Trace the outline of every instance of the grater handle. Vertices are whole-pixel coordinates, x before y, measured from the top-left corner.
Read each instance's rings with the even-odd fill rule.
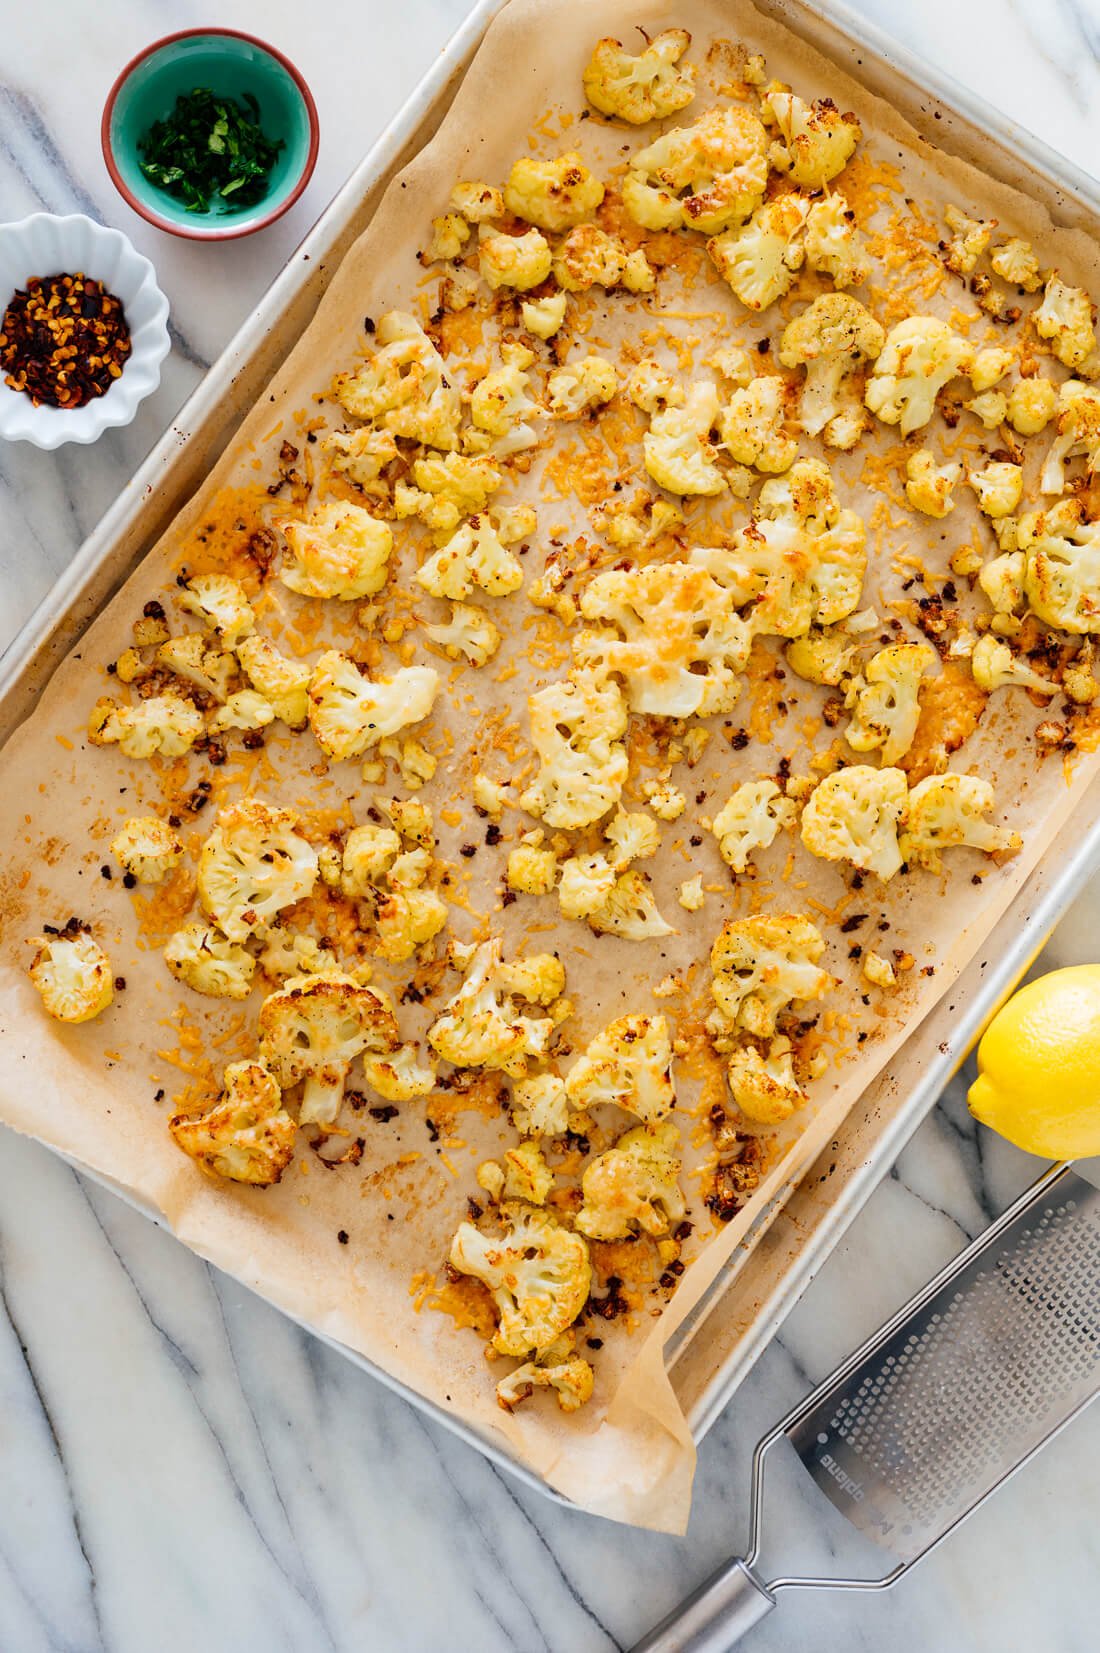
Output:
[[[776,1599],[743,1559],[735,1558],[722,1566],[632,1649],[630,1653],[726,1653],[776,1605]]]

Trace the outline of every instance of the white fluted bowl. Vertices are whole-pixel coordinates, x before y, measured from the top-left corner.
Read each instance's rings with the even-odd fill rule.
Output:
[[[120,231],[102,226],[84,215],[56,216],[38,212],[18,222],[0,226],[0,316],[14,294],[29,278],[80,272],[100,282],[122,301],[131,336],[131,353],[120,376],[106,393],[78,408],[60,409],[45,405],[36,407],[27,395],[7,387],[0,372],[0,439],[27,441],[48,451],[68,442],[91,443],[106,429],[130,423],[140,403],[158,387],[162,363],[169,351],[168,301],[157,285],[154,268]]]

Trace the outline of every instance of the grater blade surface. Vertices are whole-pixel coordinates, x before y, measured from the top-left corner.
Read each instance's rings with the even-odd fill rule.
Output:
[[[848,1366],[787,1424],[786,1433],[816,1484],[853,1525],[901,1560],[910,1563],[965,1515],[1100,1390],[1100,1191],[1067,1168],[1010,1221],[994,1224],[901,1319],[886,1326],[855,1367]]]

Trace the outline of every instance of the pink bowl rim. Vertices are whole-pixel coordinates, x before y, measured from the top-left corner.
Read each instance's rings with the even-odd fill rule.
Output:
[[[218,241],[242,238],[269,226],[285,214],[299,198],[312,177],[318,155],[320,131],[318,114],[314,98],[303,76],[294,63],[276,47],[251,33],[221,26],[208,26],[179,30],[160,37],[137,53],[121,70],[108,93],[101,121],[101,146],[107,169],[118,192],[137,214],[157,228],[181,238],[196,241]],[[167,45],[199,36],[229,37],[245,41],[259,48],[279,63],[294,81],[303,99],[310,127],[309,150],[300,176],[293,190],[266,215],[235,227],[191,230],[158,214],[135,194],[123,180],[115,159],[110,136],[111,121],[118,95],[130,77],[140,65]]]

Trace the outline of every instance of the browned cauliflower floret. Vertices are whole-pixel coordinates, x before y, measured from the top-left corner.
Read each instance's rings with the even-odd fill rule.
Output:
[[[576,151],[570,151],[557,158],[543,160],[523,156],[514,163],[504,190],[504,203],[508,211],[543,230],[558,232],[567,230],[591,215],[604,199],[604,186],[594,176]]]
[[[787,324],[781,337],[779,361],[790,369],[804,364],[807,376],[801,393],[800,416],[803,427],[810,435],[822,434],[827,444],[846,450],[854,446],[865,424],[859,399],[845,393],[849,380],[865,361],[874,361],[881,352],[886,338],[882,327],[859,301],[844,292],[820,295],[809,307]]]
[[[226,700],[238,666],[234,656],[201,633],[196,632],[169,639],[158,648],[155,658],[156,667],[173,675],[220,703]]]
[[[871,656],[860,675],[853,678],[844,703],[852,715],[846,733],[848,744],[857,752],[877,751],[883,765],[893,766],[908,752],[915,735],[920,713],[919,692],[922,678],[935,662],[935,651],[924,644],[900,643],[886,646]]]
[[[674,929],[660,914],[645,874],[632,868],[619,876],[603,904],[589,915],[588,923],[596,932],[614,934],[626,939],[639,941],[672,934]]]
[[[865,391],[865,403],[884,423],[898,425],[903,436],[925,425],[932,418],[937,394],[948,382],[966,371],[972,359],[972,347],[940,318],[914,315],[896,324],[889,332]]]
[[[798,445],[787,424],[791,386],[781,375],[767,374],[753,379],[747,386],[734,389],[719,419],[719,435],[731,458],[740,463],[774,475],[788,470],[797,457]]]
[[[627,753],[621,741],[627,726],[626,706],[621,691],[615,682],[600,683],[591,673],[578,673],[573,679],[548,685],[528,699],[532,739],[541,766],[538,778],[520,797],[521,807],[542,817],[550,828],[575,828],[593,823],[618,802],[628,769]]]
[[[222,1095],[212,1108],[196,1119],[178,1114],[169,1120],[169,1129],[177,1145],[207,1172],[235,1181],[261,1186],[276,1184],[293,1156],[296,1123],[284,1107],[279,1087],[269,1071],[258,1061],[241,1061],[225,1067]]]
[[[1019,553],[1025,558],[1023,588],[1032,611],[1047,624],[1076,634],[1100,632],[1100,522],[1087,522],[1081,501],[1068,498],[1045,510],[1027,513],[1019,519],[1017,534]]]
[[[202,620],[208,628],[216,633],[224,649],[234,650],[244,637],[252,633],[255,619],[254,612],[244,590],[238,581],[225,574],[210,573],[191,576],[181,589],[178,600],[181,607]]]
[[[575,1218],[577,1228],[591,1239],[608,1241],[629,1237],[636,1229],[655,1237],[666,1235],[685,1215],[686,1203],[678,1180],[681,1167],[681,1140],[676,1124],[667,1119],[653,1126],[640,1126],[625,1133],[611,1149],[590,1161],[582,1177],[583,1203]]]
[[[806,218],[804,242],[805,262],[810,269],[830,276],[838,289],[861,285],[867,278],[870,266],[863,240],[855,225],[854,216],[844,195],[835,193],[813,203]]]
[[[793,826],[797,813],[795,802],[783,794],[773,779],[743,782],[734,790],[711,825],[724,861],[738,874],[745,872],[753,850],[769,848],[781,829]]]
[[[243,945],[230,941],[215,927],[196,922],[186,925],[170,937],[164,952],[165,961],[173,976],[204,996],[244,999],[250,994],[256,961]]]
[[[498,1404],[510,1413],[531,1396],[536,1388],[550,1388],[556,1393],[558,1405],[565,1414],[575,1412],[590,1399],[594,1386],[593,1367],[578,1355],[550,1363],[526,1362],[496,1384]]]
[[[692,36],[685,29],[669,28],[648,40],[643,52],[631,56],[617,39],[607,37],[599,40],[583,73],[585,97],[600,112],[637,126],[675,114],[693,100],[695,67],[680,62],[690,45]]]
[[[998,222],[994,219],[986,221],[972,218],[950,203],[945,210],[945,220],[952,233],[944,253],[944,262],[947,268],[957,275],[966,276],[973,271],[979,259],[988,246]]]
[[[291,660],[280,653],[265,636],[252,635],[242,640],[236,651],[241,667],[253,686],[271,706],[276,716],[293,728],[304,728],[308,714],[308,689],[311,673],[309,666]]]
[[[160,882],[176,869],[183,857],[183,845],[176,831],[166,822],[155,816],[131,817],[112,841],[111,850],[125,871],[140,883],[154,884]]]
[[[261,1058],[285,1090],[303,1081],[300,1122],[330,1125],[336,1120],[342,1102],[348,1069],[360,1052],[388,1053],[397,1049],[401,1042],[394,1016],[375,989],[361,985],[348,975],[335,973],[297,977],[264,1000],[259,1019]]]
[[[669,130],[633,156],[622,189],[623,202],[634,221],[648,230],[695,228],[709,235],[744,221],[762,200],[767,179],[766,134],[758,118],[746,108],[737,105],[713,109],[690,126]]]
[[[1040,480],[1040,491],[1045,494],[1060,495],[1066,491],[1068,484],[1064,469],[1066,461],[1081,455],[1087,459],[1086,472],[1091,476],[1100,470],[1100,388],[1072,379],[1066,381],[1059,387],[1058,396],[1060,411],[1057,420],[1057,435],[1044,460]]]
[[[457,1067],[483,1067],[521,1078],[526,1073],[528,1057],[543,1057],[555,1024],[551,1018],[536,1019],[520,1014],[500,973],[500,939],[494,938],[475,949],[461,986],[429,1028],[428,1041],[437,1054]]]
[[[805,251],[802,235],[810,204],[797,195],[789,194],[770,200],[756,209],[747,223],[717,236],[708,243],[708,253],[715,267],[740,301],[750,310],[761,312],[787,293],[804,259]]]
[[[727,1066],[727,1076],[732,1096],[744,1115],[758,1124],[779,1124],[808,1100],[794,1074],[789,1042],[785,1038],[772,1041],[765,1056],[754,1045],[737,1048],[730,1055]]]
[[[738,675],[746,668],[752,634],[731,603],[729,596],[707,570],[685,562],[650,564],[637,570],[610,569],[596,575],[584,592],[580,608],[586,620],[602,622],[600,630],[584,630],[574,644],[577,661],[602,678],[610,674],[622,679],[632,711],[672,717],[705,716],[729,711],[739,691]]]
[[[362,507],[343,501],[333,501],[316,507],[306,520],[279,519],[276,525],[282,530],[294,559],[281,565],[278,576],[289,589],[307,597],[354,600],[379,592],[386,583],[394,538],[388,525]]]
[[[88,734],[91,744],[103,746],[117,743],[121,752],[129,758],[150,758],[156,753],[169,758],[184,755],[204,731],[203,715],[195,706],[171,690],[130,705],[120,705],[105,696],[97,700],[89,717]]]
[[[368,747],[429,716],[439,685],[439,676],[433,669],[420,666],[400,667],[390,679],[371,679],[363,674],[355,661],[338,650],[328,650],[318,659],[311,676],[309,690],[309,722],[317,741],[327,755],[338,761],[361,756]]]
[[[911,453],[906,462],[906,499],[911,507],[934,519],[942,519],[953,510],[956,505],[951,493],[963,473],[961,463],[956,462],[939,467],[931,450],[921,448]]]
[[[375,340],[380,347],[370,361],[353,371],[337,375],[332,393],[348,414],[389,431],[392,435],[444,450],[455,448],[461,413],[459,390],[448,382],[443,359],[413,315],[395,310],[384,315],[376,327]],[[549,271],[549,248],[545,271]]]
[[[907,863],[923,866],[934,872],[941,871],[940,850],[956,846],[973,847],[991,855],[1015,852],[1021,846],[1019,837],[1007,829],[996,827],[982,818],[994,805],[994,788],[980,777],[957,774],[941,774],[927,777],[916,785],[909,795],[900,850]]]
[[[1091,371],[1091,361],[1096,350],[1095,311],[1088,294],[1083,289],[1067,285],[1054,272],[1047,280],[1043,300],[1033,317],[1034,326],[1039,336],[1050,341],[1054,355],[1071,369]]]
[[[254,934],[261,934],[278,911],[310,895],[318,875],[318,854],[297,831],[297,820],[291,812],[273,807],[248,797],[222,811],[201,852],[197,877],[199,898],[205,912],[231,941],[241,942]]]
[[[114,977],[109,958],[101,947],[87,931],[71,923],[64,932],[28,938],[37,951],[28,972],[47,1012],[55,1019],[74,1024],[91,1020],[109,1006],[113,999]]]
[[[710,961],[714,973],[711,990],[717,1007],[717,1022],[708,1025],[721,1036],[740,1029],[758,1038],[772,1038],[778,1015],[795,1002],[822,997],[835,985],[834,978],[818,965],[826,944],[816,926],[804,915],[782,914],[727,921],[711,948]]]
[[[482,1233],[469,1222],[461,1223],[452,1243],[449,1259],[452,1268],[481,1280],[488,1289],[499,1313],[499,1323],[492,1342],[498,1352],[518,1357],[547,1348],[578,1317],[590,1293],[591,1273],[587,1245],[582,1237],[561,1227],[546,1211],[513,1205],[501,1211],[508,1228],[500,1238]]]
[[[826,776],[815,789],[803,809],[801,833],[804,846],[813,854],[829,861],[845,860],[861,870],[875,872],[885,883],[900,869],[904,858],[898,846],[897,830],[904,811],[907,794],[906,775],[898,768],[875,769],[866,765],[853,765]]]
[[[672,1048],[666,1017],[631,1014],[612,1020],[589,1044],[585,1054],[576,1062],[565,1079],[565,1094],[572,1108],[582,1110],[604,1103],[613,1103],[636,1116],[646,1124],[653,1124],[667,1115],[676,1101],[671,1072]]]
[[[727,482],[715,462],[719,455],[710,435],[718,421],[720,404],[717,388],[711,380],[693,383],[678,405],[667,405],[652,416],[649,429],[643,439],[643,458],[646,471],[658,485],[677,495],[715,495],[726,490]]]
[[[778,129],[779,139],[770,146],[769,160],[776,170],[786,173],[796,185],[819,190],[844,169],[862,135],[860,123],[853,113],[842,114],[831,99],[819,99],[810,104],[789,90],[780,88],[769,93],[761,100],[765,116]]]

